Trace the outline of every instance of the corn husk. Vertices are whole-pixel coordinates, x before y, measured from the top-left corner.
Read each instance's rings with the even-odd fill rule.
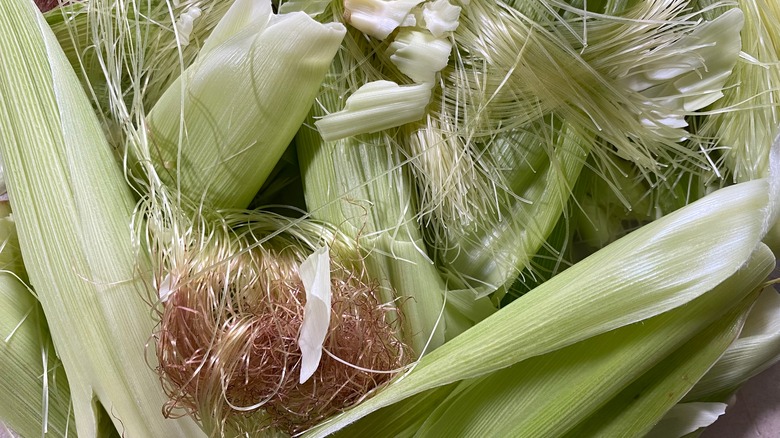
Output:
[[[689,436],[689,434],[695,434],[697,430],[708,426],[715,422],[720,415],[724,414],[727,406],[725,403],[711,402],[688,402],[684,403],[679,403],[671,408],[664,416],[645,436],[648,438],[667,438]]]
[[[723,317],[687,343],[632,384],[589,418],[568,433],[566,437],[591,436],[643,436],[649,432],[718,358],[739,333],[752,303],[755,299],[755,295],[743,301]]]
[[[22,436],[41,436],[45,433],[66,437],[76,437],[76,428],[72,414],[68,382],[65,373],[53,347],[42,309],[27,287],[11,274],[3,272],[0,276],[0,334],[3,338],[0,347],[0,366],[4,377],[0,385],[0,396],[4,402],[0,406],[0,420]]]
[[[780,98],[780,54],[780,39],[775,26],[780,18],[780,5],[772,1],[740,0],[735,3],[745,16],[742,32],[742,52],[733,74],[724,86],[724,98],[713,104],[710,109],[713,113],[706,118],[697,133],[703,137],[716,139],[717,145],[723,149],[721,158],[733,181],[744,181],[768,176],[769,170],[769,152],[772,146],[780,118],[777,111],[777,103]],[[717,3],[710,0],[697,1],[697,6],[703,8]],[[716,13],[718,9],[707,11],[708,17]]]
[[[0,420],[21,436],[34,436],[48,433],[65,437],[76,437],[76,430],[73,420],[67,378],[53,347],[42,309],[35,297],[23,282],[27,277],[23,265],[14,223],[7,203],[0,203],[0,239],[2,243],[0,253],[0,336],[0,367],[3,371],[4,378],[0,380]]]
[[[729,398],[744,382],[768,368],[780,359],[780,297],[774,287],[767,287],[761,294],[752,310],[740,335],[719,360],[685,396],[685,401],[690,402],[698,401],[703,402],[727,402]]]
[[[653,370],[690,344],[713,324],[717,325],[730,319],[722,314],[752,293],[772,268],[774,259],[766,247],[762,246],[743,269],[703,296],[681,307],[644,321],[602,334],[559,350],[523,361],[480,378],[460,382],[445,400],[437,402],[435,410],[418,412],[425,420],[415,433],[423,436],[560,436],[595,414],[598,410]],[[355,425],[365,428],[370,424],[397,420],[382,410],[365,418]],[[701,364],[707,369],[716,358],[717,354]],[[734,330],[730,322],[719,329]],[[719,346],[721,352],[729,345],[727,340]],[[345,434],[355,436],[351,427],[344,430]],[[745,313],[747,301],[740,308]],[[411,398],[401,403],[407,405]]]
[[[380,408],[421,392],[463,379],[477,377],[625,325],[652,317],[688,302],[710,290],[738,270],[749,258],[775,216],[777,199],[767,180],[758,180],[722,189],[615,242],[543,284],[422,359],[414,370],[373,398],[313,430],[311,435],[318,436],[332,432]]]
[[[366,264],[372,277],[380,281],[383,289],[383,299],[389,303],[398,300],[403,312],[402,327],[405,337],[418,355],[430,348],[436,348],[444,342],[445,324],[440,318],[444,304],[445,285],[425,251],[425,246],[414,216],[410,184],[400,164],[401,155],[384,149],[387,139],[380,135],[359,140],[341,140],[323,143],[316,132],[304,127],[296,139],[307,204],[314,218],[336,224],[347,235],[357,240],[367,253]]]
[[[529,266],[532,258],[540,249],[563,214],[571,193],[590,151],[594,139],[565,122],[543,124],[539,131],[554,131],[553,138],[548,138],[539,133],[511,133],[493,138],[486,151],[496,168],[507,169],[493,183],[479,189],[477,183],[462,194],[472,205],[461,210],[457,208],[447,217],[439,217],[434,213],[431,219],[437,227],[433,239],[437,244],[439,262],[453,285],[472,290],[481,296],[508,288],[516,279],[521,271]],[[456,190],[473,170],[461,174],[447,170],[447,165],[432,164],[448,175],[436,184],[445,191]],[[441,143],[429,142],[422,149],[421,155],[429,155],[428,160],[434,162],[442,156],[449,158],[448,153],[439,149],[447,147]],[[440,198],[438,193],[429,193],[431,200]],[[458,167],[464,165],[457,160],[453,160]],[[418,132],[418,139],[426,135]]]
[[[135,260],[129,227],[134,201],[78,80],[43,17],[31,2],[14,0],[0,3],[0,57],[4,61],[0,74],[0,148],[5,166],[9,194],[18,226],[19,240],[28,274],[42,306],[70,384],[78,436],[91,437],[98,433],[97,406],[104,406],[118,430],[129,436],[200,436],[201,432],[191,419],[165,420],[159,410],[166,399],[156,376],[144,356],[144,350],[153,326],[149,308],[149,291],[139,275],[145,271],[145,262]]]
[[[302,12],[277,15],[273,13],[270,1],[237,0],[208,38],[194,63],[166,91],[147,115],[152,144],[148,152],[155,163],[157,172],[168,185],[177,189],[186,197],[216,209],[246,207],[266,180],[306,116],[345,32],[344,27],[339,23],[319,24]]]

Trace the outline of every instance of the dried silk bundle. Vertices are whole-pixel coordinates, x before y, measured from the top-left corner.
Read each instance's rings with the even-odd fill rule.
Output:
[[[193,414],[210,433],[256,433],[274,428],[293,433],[300,432],[351,406],[402,370],[413,358],[399,331],[402,308],[379,301],[377,283],[367,276],[344,237],[310,223],[302,227],[282,217],[256,214],[248,217],[234,217],[220,229],[190,229],[170,241],[159,241],[160,271],[167,274],[158,278],[160,327],[155,341],[160,373],[170,398],[165,410],[167,416]],[[306,289],[302,271],[317,242],[327,243],[333,255],[325,266],[330,274],[329,324],[324,327],[321,359],[304,375],[305,352],[299,346],[305,333],[311,296]],[[188,229],[179,221],[177,229]]]

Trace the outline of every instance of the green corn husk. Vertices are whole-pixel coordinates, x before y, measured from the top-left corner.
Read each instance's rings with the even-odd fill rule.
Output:
[[[739,0],[735,2],[746,18],[741,34],[743,54],[723,90],[724,98],[713,104],[710,109],[712,113],[705,119],[697,131],[698,135],[708,138],[716,139],[717,145],[723,148],[722,160],[732,179],[736,182],[766,177],[769,171],[769,153],[773,143],[780,118],[777,107],[780,96],[780,38],[775,25],[780,19],[780,5],[773,1],[757,0]],[[695,2],[701,9],[717,3],[711,0],[700,0]],[[705,13],[711,17],[718,9]]]
[[[673,406],[653,427],[645,436],[648,438],[665,438],[676,437],[695,438],[699,436],[701,430],[715,422],[719,416],[724,414],[727,406],[725,403],[710,402],[684,402]]]
[[[3,338],[0,347],[0,367],[3,371],[3,378],[0,384],[0,396],[4,402],[0,404],[0,420],[22,436],[40,436],[45,433],[65,437],[76,437],[76,428],[70,404],[70,394],[66,375],[56,356],[42,310],[35,298],[23,283],[9,273],[1,273],[0,278],[0,334]]]
[[[87,2],[70,2],[45,13],[46,19],[74,69],[78,72],[83,85],[92,99],[98,113],[107,117],[101,121],[110,133],[114,123],[121,123],[138,115],[127,113],[113,119],[111,113],[119,102],[130,104],[140,97],[144,107],[150,108],[193,61],[203,43],[232,4],[234,0],[183,0],[172,3],[164,0],[154,0],[142,2],[118,2],[114,0],[91,0]],[[178,24],[194,9],[201,14],[191,22],[192,27],[185,41]],[[143,96],[122,96],[118,86],[143,88]],[[121,144],[120,138],[114,138],[116,146]]]
[[[371,436],[378,438],[386,437],[409,438],[416,436],[421,427],[436,408],[458,387],[457,382],[430,390],[410,397],[404,400],[381,409],[336,432],[333,436],[340,438]]]
[[[626,437],[643,436],[648,433],[712,365],[735,338],[741,329],[750,307],[755,299],[755,293],[729,312],[724,318],[709,327],[632,384],[584,422],[564,436],[568,437],[595,436]]]
[[[464,379],[477,377],[508,366],[528,358],[550,352],[607,331],[648,318],[686,303],[708,291],[738,270],[750,256],[776,215],[776,187],[765,180],[758,180],[722,189],[624,237],[556,276],[422,359],[412,371],[371,399],[311,431],[313,437],[330,433],[378,409],[424,391]]]
[[[520,273],[515,281],[508,289],[501,302],[503,307],[518,298],[564,270],[571,265],[570,261],[573,251],[573,231],[569,225],[571,218],[570,213],[571,207],[568,206],[543,245],[539,250],[529,261],[529,266]]]
[[[780,295],[771,285],[762,291],[748,315],[740,335],[728,348],[713,366],[701,377],[680,402],[671,409],[651,431],[647,436],[654,438],[667,438],[671,436],[687,436],[691,434],[698,436],[697,432],[708,426],[724,413],[734,394],[743,383],[776,363],[780,358]]]
[[[129,436],[202,436],[192,419],[166,420],[159,411],[166,398],[143,351],[153,327],[148,303],[150,291],[138,275],[146,270],[144,261],[136,259],[130,238],[130,223],[134,201],[81,86],[45,21],[32,2],[21,0],[0,2],[0,59],[4,59],[0,75],[0,144],[11,202],[13,207],[26,268],[41,304],[69,381],[77,432],[83,438],[98,434],[97,407],[104,406],[118,430]]]
[[[684,401],[689,402],[697,401],[706,402],[725,402],[744,382],[768,368],[780,359],[780,298],[777,291],[772,287],[768,287],[760,295],[738,339],[730,346],[719,360],[686,395]]]
[[[669,182],[661,180],[651,184],[639,174],[639,169],[622,160],[613,161],[615,171],[607,175],[602,174],[607,169],[596,169],[596,163],[589,163],[576,184],[574,196],[576,203],[573,215],[572,225],[577,236],[580,251],[588,252],[600,248],[635,229],[682,207],[704,196],[706,189],[697,175],[687,174],[677,180]]]
[[[237,0],[208,38],[194,63],[168,88],[149,113],[147,117],[151,143],[150,157],[156,164],[157,174],[169,185],[178,189],[188,198],[216,209],[246,207],[266,180],[306,116],[345,32],[344,27],[339,23],[319,24],[303,13],[273,14],[270,1]]]
[[[68,383],[64,370],[56,356],[42,310],[36,299],[22,281],[27,277],[23,265],[14,223],[7,203],[0,203],[0,240],[2,244],[0,251],[0,320],[0,370],[4,370],[0,383],[0,420],[21,436],[34,436],[48,433],[64,437],[76,437],[76,431],[71,409]]]
[[[711,325],[727,321],[723,314],[756,289],[774,266],[774,257],[763,244],[744,268],[708,293],[683,306],[647,320],[605,333],[556,351],[524,361],[477,379],[464,381],[457,385],[446,400],[437,402],[434,410],[417,413],[426,420],[416,432],[417,436],[510,436],[523,437],[563,435],[581,421],[589,417],[628,387],[682,349]],[[388,417],[391,406],[361,420],[355,426],[365,429],[380,422],[404,420]],[[343,430],[346,435],[356,436],[351,427]]]
[[[336,225],[347,235],[357,240],[368,253],[366,264],[370,274],[382,284],[384,301],[391,302],[400,299],[403,315],[403,332],[418,356],[428,348],[435,348],[443,344],[445,336],[445,323],[439,321],[444,304],[445,285],[425,252],[425,246],[415,220],[409,182],[400,163],[399,154],[385,148],[389,139],[383,135],[323,143],[317,132],[304,126],[296,139],[307,205],[313,217]],[[320,101],[327,101],[327,96],[320,96]]]
[[[315,118],[337,112],[344,104],[344,99],[362,83],[373,83],[385,77],[376,67],[392,65],[371,62],[375,53],[386,56],[360,33],[352,30],[345,36],[344,47],[338,55],[326,80],[308,122],[304,124],[296,139],[303,184],[308,210],[314,218],[334,224],[349,236],[357,240],[366,253],[366,264],[371,276],[381,282],[384,301],[397,303],[401,308],[404,337],[418,355],[442,345],[447,337],[454,336],[494,310],[489,302],[471,303],[469,298],[450,300],[464,305],[444,311],[446,287],[428,254],[417,219],[416,195],[405,161],[405,153],[396,140],[397,129],[325,142],[312,125]],[[344,12],[340,5],[332,4],[326,13],[317,18],[322,21],[341,16]],[[393,101],[399,98],[390,91],[384,96]],[[399,112],[407,109],[401,101]]]
[[[480,296],[508,287],[529,264],[532,256],[538,252],[561,217],[575,183],[589,153],[593,139],[582,133],[574,125],[542,124],[540,131],[548,130],[554,132],[554,138],[549,139],[541,135],[503,135],[492,140],[489,153],[497,168],[510,169],[493,190],[506,198],[496,205],[462,213],[463,219],[470,214],[475,216],[462,228],[446,220],[438,222],[447,224],[433,240],[440,243],[439,256],[447,277],[452,279],[452,283],[462,288],[481,291]],[[468,193],[476,200],[481,200],[489,204],[493,201],[488,193]],[[440,234],[452,232],[449,236]],[[446,182],[440,186],[448,187]]]

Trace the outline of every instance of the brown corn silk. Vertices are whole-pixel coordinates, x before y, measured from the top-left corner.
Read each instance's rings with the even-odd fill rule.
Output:
[[[306,294],[297,268],[306,256],[293,241],[278,236],[259,245],[237,245],[223,250],[215,259],[208,259],[202,251],[188,250],[183,258],[186,271],[171,265],[172,291],[159,309],[160,327],[156,341],[159,371],[170,400],[163,410],[167,416],[191,414],[198,418],[207,432],[224,434],[229,432],[256,433],[275,428],[291,433],[300,432],[360,401],[367,393],[389,380],[412,359],[410,350],[397,335],[400,322],[395,306],[385,305],[377,299],[378,285],[363,272],[360,262],[344,261],[345,257],[334,256],[331,265],[331,319],[321,361],[314,375],[303,384],[299,384],[301,357],[298,339],[303,320]]]

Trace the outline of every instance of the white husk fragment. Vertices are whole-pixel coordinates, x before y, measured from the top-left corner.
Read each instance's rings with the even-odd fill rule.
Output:
[[[722,88],[731,73],[741,49],[740,31],[745,20],[741,9],[732,8],[711,21],[705,21],[688,35],[648,57],[651,61],[643,63],[628,71],[621,80],[628,88],[641,94],[656,105],[658,109],[651,119],[644,115],[641,122],[651,128],[660,123],[673,128],[682,128],[687,126],[684,116],[709,105],[723,96]]]
[[[727,407],[726,403],[710,402],[692,402],[688,403],[680,403],[671,408],[661,420],[645,437],[648,438],[675,438],[682,437],[701,428],[709,426],[716,421],[718,417],[724,414]]]
[[[329,250],[327,245],[318,249],[313,253],[300,265],[299,274],[303,283],[306,296],[303,321],[298,342],[302,354],[301,364],[300,383],[306,382],[315,372],[321,359],[323,343],[327,335],[330,321],[331,297],[330,264]]]
[[[447,38],[437,37],[426,31],[412,28],[402,28],[388,48],[387,52],[391,54],[390,59],[399,69],[399,70],[417,83],[433,83],[436,73],[440,71],[447,65],[452,48],[452,44]]]
[[[421,119],[425,115],[425,110],[431,96],[432,85],[426,84],[407,85],[403,86],[391,81],[381,80],[368,83],[362,86],[347,99],[343,110],[327,115],[314,123],[325,141],[331,141],[365,133],[371,133],[395,127]]]
[[[158,286],[158,295],[160,302],[166,302],[172,293],[175,289],[172,286],[172,282],[170,274],[166,274]]]
[[[423,8],[422,15],[425,22],[425,27],[437,38],[445,36],[449,32],[456,30],[459,24],[458,20],[460,14],[461,8],[453,5],[447,0],[434,0],[436,1],[426,3]]]
[[[178,33],[180,46],[184,47],[190,44],[190,38],[193,28],[194,22],[202,15],[202,10],[198,7],[193,5],[181,14],[175,25]]]
[[[424,0],[345,0],[344,3],[345,14],[349,23],[354,27],[364,33],[378,39],[383,40],[398,27],[405,22],[412,9]]]

